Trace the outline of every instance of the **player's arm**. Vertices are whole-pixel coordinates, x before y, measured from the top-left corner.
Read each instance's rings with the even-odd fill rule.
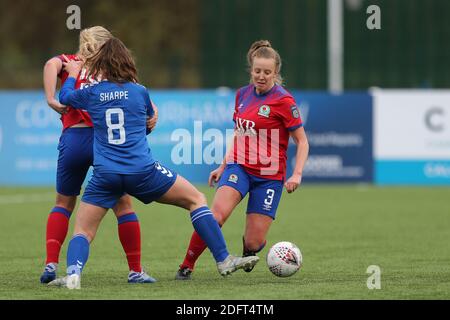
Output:
[[[296,157],[295,166],[291,177],[285,182],[285,187],[288,193],[295,191],[301,183],[302,173],[305,164],[308,156],[309,150],[309,145],[305,131],[302,125],[294,130],[290,131],[290,135],[293,139],[293,140],[297,147],[296,153]]]
[[[214,183],[218,182],[225,169],[227,164],[227,160],[229,157],[231,152],[233,152],[235,136],[236,136],[236,132],[234,132],[234,135],[226,149],[226,153],[220,166],[211,172],[209,176],[208,183],[209,187],[214,187]]]
[[[58,75],[61,71],[63,66],[62,62],[59,58],[55,57],[50,59],[45,63],[43,71],[43,81],[45,96],[46,94],[47,103],[51,108],[60,114],[63,114],[67,112],[67,108],[63,105],[55,98],[55,94],[57,85],[57,79]]]
[[[147,107],[147,119],[146,124],[147,130],[146,132],[147,134],[151,133],[156,125],[158,118],[158,110],[155,104],[149,99],[150,103],[150,105],[151,106]]]
[[[82,63],[78,61],[71,60],[63,63],[65,69],[68,73],[68,77],[65,82],[60,91],[59,98],[61,103],[70,105],[75,108],[80,109],[85,109],[88,105],[88,100],[89,92],[91,87],[88,87],[82,90],[75,90],[76,79],[81,69]]]
[[[279,115],[284,126],[289,132],[289,133],[297,147],[296,152],[296,160],[292,176],[286,181],[284,185],[288,193],[295,191],[301,183],[303,169],[307,159],[309,151],[309,145],[299,110],[294,99],[290,96],[285,96],[280,102],[281,106],[279,109]]]

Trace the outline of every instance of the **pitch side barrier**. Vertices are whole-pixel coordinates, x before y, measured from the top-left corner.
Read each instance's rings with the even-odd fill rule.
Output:
[[[299,107],[310,144],[309,158],[304,170],[303,182],[325,183],[336,182],[391,184],[450,184],[450,92],[416,92],[402,91],[353,92],[336,95],[325,92],[291,91]],[[154,131],[147,137],[154,156],[166,166],[176,171],[194,183],[206,183],[210,171],[220,164],[233,133],[234,90],[223,88],[216,90],[150,90],[150,97],[159,109],[159,121]],[[55,185],[58,142],[62,127],[58,115],[47,105],[42,91],[0,91],[0,185]],[[288,150],[288,176],[291,172],[295,155],[295,146],[291,140]],[[424,131],[417,131],[420,126]]]
[[[374,182],[379,185],[423,185],[450,186],[450,90],[375,90],[371,92],[373,96],[374,118]]]

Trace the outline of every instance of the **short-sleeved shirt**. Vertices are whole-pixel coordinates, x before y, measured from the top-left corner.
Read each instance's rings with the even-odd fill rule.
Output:
[[[276,85],[265,94],[256,94],[255,85],[251,84],[241,88],[237,91],[233,119],[235,123],[235,134],[233,150],[227,159],[227,163],[239,163],[248,173],[258,177],[276,180],[284,180],[286,172],[287,149],[289,140],[289,132],[302,126],[302,120],[296,102],[290,93],[280,85]]]

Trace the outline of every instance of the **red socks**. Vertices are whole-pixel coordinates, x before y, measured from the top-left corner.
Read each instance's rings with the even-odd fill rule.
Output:
[[[118,228],[119,238],[125,252],[130,270],[138,272],[142,272],[141,263],[141,244],[140,225],[135,213],[129,213],[118,218]],[[58,263],[61,247],[67,235],[71,213],[71,212],[61,207],[54,207],[48,217],[46,232],[46,249],[47,253],[46,260],[46,264],[51,263]]]
[[[186,255],[183,262],[180,266],[181,269],[186,267],[194,271],[195,263],[199,257],[207,247],[205,243],[198,234],[195,230],[192,235]],[[252,252],[248,252],[244,245],[244,256],[249,253],[255,254],[261,251],[266,245],[266,240],[256,251]]]
[[[118,218],[118,228],[119,238],[125,252],[130,270],[137,272],[142,272],[141,263],[141,243],[140,226],[139,222],[135,213],[128,213]]]
[[[48,217],[46,231],[46,264],[51,263],[58,263],[61,247],[66,237],[68,231],[69,221],[71,214],[71,212],[61,207],[54,207],[50,213]]]
[[[194,231],[191,237],[190,243],[184,260],[180,268],[182,268],[186,267],[192,270],[194,270],[195,263],[199,257],[207,247],[206,243],[204,242],[197,232]]]

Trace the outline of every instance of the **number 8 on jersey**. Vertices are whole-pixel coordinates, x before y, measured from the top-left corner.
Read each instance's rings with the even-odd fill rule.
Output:
[[[119,145],[124,144],[126,140],[124,124],[124,114],[122,109],[120,108],[111,108],[106,110],[105,114],[106,122],[108,129],[108,141],[110,144]],[[118,139],[114,139],[114,135],[113,130],[119,130],[119,137]],[[118,122],[116,123],[112,123],[112,115],[117,115],[117,118]]]

